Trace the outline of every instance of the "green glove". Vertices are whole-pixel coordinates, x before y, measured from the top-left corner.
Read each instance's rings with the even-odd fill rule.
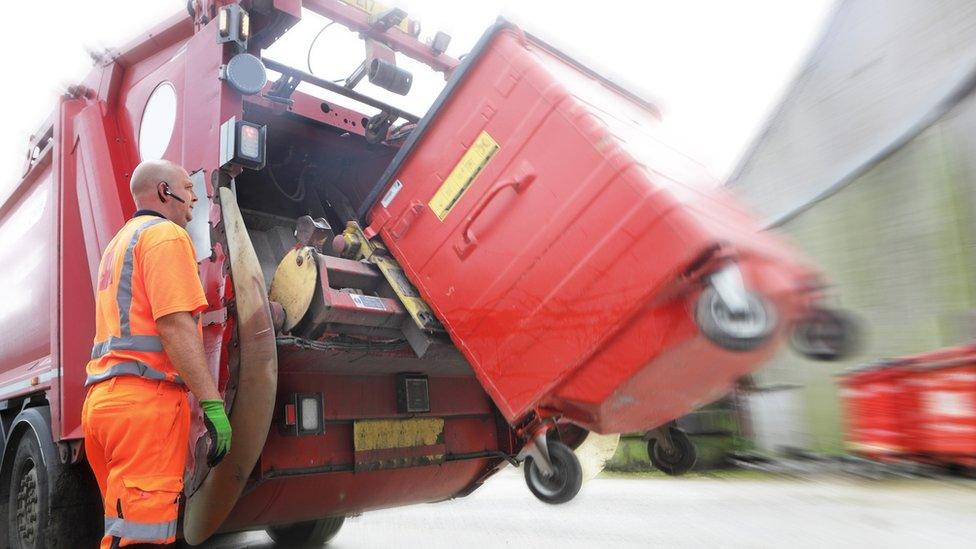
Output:
[[[199,402],[204,413],[204,421],[210,440],[210,447],[207,457],[207,463],[209,467],[214,467],[221,461],[230,449],[232,430],[222,400],[204,400]]]

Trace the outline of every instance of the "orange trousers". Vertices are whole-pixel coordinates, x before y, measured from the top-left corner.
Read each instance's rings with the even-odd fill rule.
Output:
[[[105,533],[101,545],[102,549],[138,544],[165,544],[175,542],[180,497],[188,447],[190,418],[186,392],[182,387],[166,381],[154,381],[132,376],[120,376],[90,386],[84,405],[82,416],[86,455],[98,483],[104,501]]]

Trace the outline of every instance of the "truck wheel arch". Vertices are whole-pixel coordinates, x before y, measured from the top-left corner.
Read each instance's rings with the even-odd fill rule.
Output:
[[[54,461],[59,459],[50,428],[50,409],[47,404],[24,408],[17,415],[11,425],[7,438],[4,442],[2,457],[0,457],[0,517],[5,521],[7,516],[10,482],[10,477],[14,459],[21,440],[25,436],[35,436],[41,450],[43,465],[50,473],[50,468]],[[6,544],[6,539],[0,541]]]
[[[5,507],[8,493],[8,481],[13,459],[21,438],[27,433],[32,433],[36,438],[41,449],[45,468],[49,468],[54,461],[59,460],[58,454],[50,427],[50,407],[46,404],[25,408],[19,412],[11,424],[10,433],[4,443],[2,454],[0,458],[0,499],[0,508]]]
[[[63,548],[81,545],[94,545],[102,534],[103,523],[101,499],[96,482],[87,463],[65,464],[61,462],[58,448],[53,438],[50,419],[50,407],[46,404],[36,404],[22,409],[13,421],[3,452],[0,474],[0,516],[4,522],[8,518],[11,482],[18,450],[26,437],[33,437],[36,442],[44,472],[45,501],[48,505],[46,512],[47,520],[42,523],[43,539],[51,548]],[[4,538],[0,540],[0,546],[5,547],[9,540]]]

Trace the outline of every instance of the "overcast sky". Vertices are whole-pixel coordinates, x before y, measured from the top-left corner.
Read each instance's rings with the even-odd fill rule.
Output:
[[[801,66],[802,60],[816,41],[833,6],[833,0],[711,0],[685,1],[644,0],[608,2],[543,0],[523,1],[506,0],[462,1],[435,0],[400,0],[391,3],[404,8],[423,25],[422,37],[443,29],[454,37],[448,52],[456,57],[469,50],[498,15],[504,14],[531,32],[550,38],[566,50],[579,53],[590,65],[622,78],[662,106],[666,127],[676,146],[705,165],[718,178],[726,176]],[[81,79],[92,65],[85,48],[117,47],[171,14],[185,11],[184,0],[115,0],[53,1],[5,2],[6,80],[1,92],[0,113],[5,127],[0,134],[0,189],[17,181],[28,137],[53,109],[58,92]],[[329,78],[345,77],[363,51],[338,29],[328,29],[312,53],[313,71]],[[322,23],[310,17],[268,56],[304,69],[308,44]],[[423,92],[425,78],[415,71],[417,90]]]

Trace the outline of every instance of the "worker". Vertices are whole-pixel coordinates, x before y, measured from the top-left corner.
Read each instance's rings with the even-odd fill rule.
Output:
[[[101,259],[97,283],[95,344],[87,368],[87,394],[82,414],[86,454],[104,501],[105,531],[101,548],[175,544],[179,503],[189,443],[190,412],[187,390],[198,399],[210,441],[207,464],[214,467],[230,449],[231,429],[218,388],[205,359],[199,315],[208,305],[198,274],[194,249],[185,227],[191,219],[196,196],[189,175],[182,167],[167,161],[152,160],[140,163],[132,174],[130,188],[137,211],[109,243]]]

